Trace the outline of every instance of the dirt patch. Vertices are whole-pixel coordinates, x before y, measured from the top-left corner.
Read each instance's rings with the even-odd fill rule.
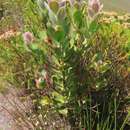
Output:
[[[10,87],[6,92],[7,93],[0,93],[0,130],[28,130],[28,129],[25,124],[26,123],[22,124],[22,128],[20,125],[19,127],[19,122],[17,122],[17,119],[21,117],[21,118],[27,115],[25,114],[27,113],[31,110],[32,106],[31,100],[29,98],[25,100],[24,98],[23,102],[20,98],[23,93],[24,95],[24,90],[20,90],[15,88]]]

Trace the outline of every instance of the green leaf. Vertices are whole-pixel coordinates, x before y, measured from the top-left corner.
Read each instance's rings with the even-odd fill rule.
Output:
[[[50,9],[55,13],[57,13],[59,9],[59,5],[57,1],[51,1],[49,4]]]
[[[38,44],[30,44],[30,46],[29,46],[31,50],[35,50],[39,49]]]
[[[65,102],[65,97],[60,94],[56,92],[54,92],[53,91],[52,96],[55,101],[57,101],[57,103],[64,104]]]
[[[47,96],[45,96],[40,100],[40,104],[43,106],[52,104],[52,100]]]
[[[63,29],[62,26],[58,25],[55,27],[55,29],[51,27],[48,28],[48,32],[49,36],[50,36],[55,40],[58,42],[60,42],[65,38],[65,34]]]
[[[93,56],[92,61],[98,62],[98,61],[102,60],[102,54],[103,53],[99,52],[97,53]]]
[[[40,30],[39,35],[40,40],[42,40],[46,38],[47,36],[46,32],[45,31],[41,31]]]
[[[65,116],[67,116],[68,110],[66,109],[62,109],[57,111],[59,112],[59,113]]]
[[[128,56],[128,60],[130,61],[130,53]]]
[[[110,69],[110,67],[109,63],[105,63],[99,67],[99,71],[102,73],[104,73]]]
[[[55,32],[54,39],[59,42],[63,40],[65,35],[64,36],[64,32],[62,30],[58,30]]]
[[[127,42],[126,46],[125,44],[125,50],[126,52],[130,52],[130,42]]]
[[[69,35],[68,34],[70,30],[70,23],[68,19],[67,18],[61,21],[61,25],[64,31],[65,35]]]
[[[83,25],[83,16],[81,11],[80,10],[76,10],[74,13],[73,18],[74,18],[74,22],[75,22],[77,26],[81,28]]]
[[[93,34],[93,33],[97,32],[98,28],[99,30],[99,25],[96,21],[92,21],[89,26],[89,32]]]
[[[44,87],[45,89],[46,84],[45,80],[43,80],[40,82],[40,86],[39,87],[43,89]]]

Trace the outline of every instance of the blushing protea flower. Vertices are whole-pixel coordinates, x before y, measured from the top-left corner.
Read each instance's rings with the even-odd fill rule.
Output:
[[[32,33],[30,32],[25,32],[23,35],[23,39],[26,44],[29,44],[33,42],[34,41],[34,37]]]
[[[62,20],[66,17],[66,8],[65,8],[67,4],[68,3],[69,3],[71,7],[75,7],[74,6],[76,2],[76,0],[47,0],[47,2],[44,1],[43,4],[44,2],[44,9],[45,7],[48,11],[49,17],[51,22],[53,23],[51,24],[55,26],[58,20],[58,18]],[[82,0],[79,0],[77,1],[79,5],[81,4]],[[41,0],[40,0],[38,1],[43,1]]]
[[[75,2],[75,0],[47,0],[47,3],[52,10],[54,10],[54,13],[56,9],[56,13],[58,9],[62,7],[65,7],[67,2],[70,3],[71,6],[73,6]],[[45,6],[46,8],[46,5]]]
[[[89,0],[88,5],[88,14],[90,18],[94,18],[101,10],[103,8],[103,4],[101,4],[99,0]]]
[[[75,2],[75,0],[61,0],[59,3],[60,7],[62,7],[66,5],[66,2],[69,2],[71,6],[73,6]]]

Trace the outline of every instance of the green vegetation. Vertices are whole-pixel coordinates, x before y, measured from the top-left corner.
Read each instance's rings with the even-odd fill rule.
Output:
[[[35,107],[34,115],[41,116],[43,121],[50,125],[54,121],[57,116],[62,120],[65,120],[65,124],[69,123],[72,130],[125,130],[130,129],[129,122],[128,123],[130,114],[126,107],[129,105],[129,92],[128,90],[130,81],[129,77],[130,67],[130,38],[129,17],[123,21],[117,16],[109,16],[101,12],[102,6],[97,0],[97,6],[96,10],[93,6],[93,3],[89,3],[85,1],[81,2],[67,2],[61,7],[59,2],[55,1],[42,5],[42,1],[38,1],[30,0],[24,3],[24,8],[22,12],[23,25],[19,27],[18,32],[8,38],[0,38],[0,67],[1,79],[11,84],[16,87],[26,88],[32,96]],[[34,125],[32,120],[31,122],[35,130],[46,130],[47,128],[46,124],[42,124],[37,117],[38,124]],[[59,129],[65,129],[68,125],[59,124]],[[53,126],[52,129],[56,129],[58,127]]]

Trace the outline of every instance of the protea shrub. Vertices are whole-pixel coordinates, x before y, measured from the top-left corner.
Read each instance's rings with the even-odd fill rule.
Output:
[[[103,22],[104,16],[102,13],[102,8],[103,6],[99,0],[89,0],[88,2],[83,0],[63,0],[65,1],[50,0],[46,1],[38,0],[31,3],[34,8],[31,8],[35,18],[39,21],[39,26],[34,23],[34,28],[29,26],[31,25],[26,26],[25,31],[28,29],[33,31],[28,33],[32,37],[28,39],[21,39],[22,53],[28,54],[32,57],[27,59],[23,67],[24,69],[24,74],[27,74],[29,81],[27,88],[31,90],[35,96],[36,107],[38,112],[45,110],[48,112],[50,108],[62,118],[66,119],[70,123],[71,129],[108,130],[121,130],[126,129],[127,120],[129,115],[126,109],[129,83],[129,40],[130,42],[129,36],[130,32],[129,29],[124,28],[118,19],[114,18],[111,21]],[[27,65],[29,69],[25,69]],[[25,43],[29,42],[29,44]]]

